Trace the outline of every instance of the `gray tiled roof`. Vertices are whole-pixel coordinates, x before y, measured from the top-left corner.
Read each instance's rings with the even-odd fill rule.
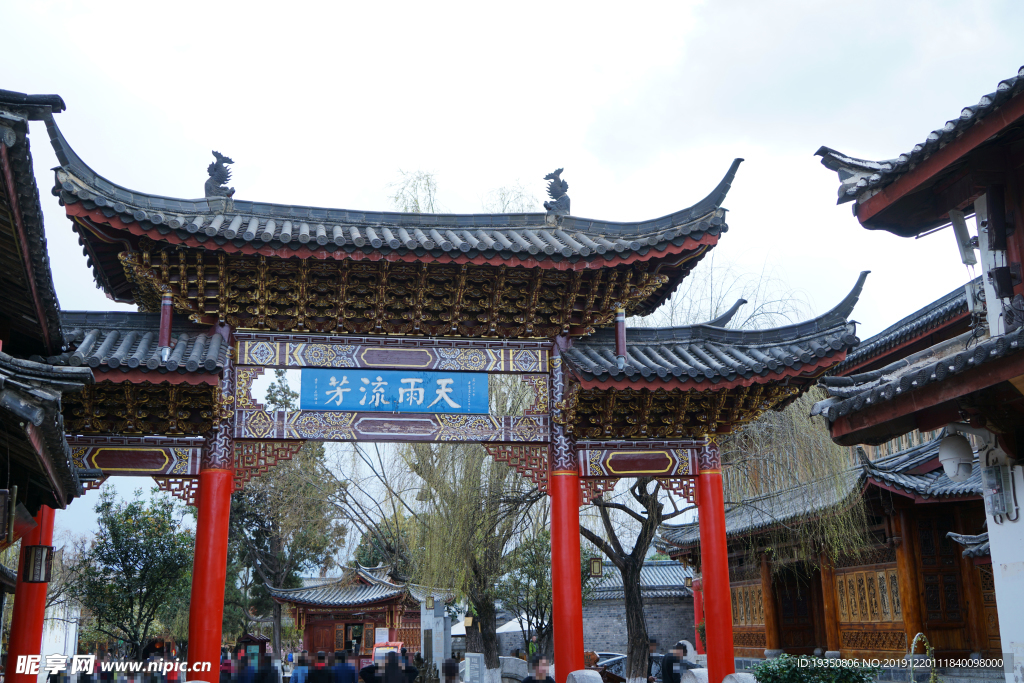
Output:
[[[43,213],[35,178],[30,144],[28,123],[64,110],[64,104],[58,95],[30,95],[0,89],[0,109],[4,114],[0,119],[0,126],[15,132],[15,142],[6,149],[18,197],[18,206],[27,238],[26,244],[33,271],[35,289],[39,297],[45,320],[33,322],[46,327],[53,347],[51,352],[58,352],[64,343],[59,318],[59,305],[52,278],[43,221]],[[16,291],[13,286],[12,273],[0,273],[0,289],[5,289],[5,296],[16,295],[28,302],[32,296],[28,290]],[[16,244],[11,244],[12,250],[18,250]],[[21,262],[21,254],[14,256]],[[32,318],[38,317],[33,309]]]
[[[390,567],[379,566],[372,568],[359,567],[344,569],[342,576],[322,581],[318,580],[303,580],[304,587],[289,589],[280,589],[267,586],[271,596],[280,602],[287,602],[311,605],[338,607],[375,603],[409,593],[407,585],[389,582]]]
[[[847,320],[861,292],[867,275],[866,271],[860,275],[854,288],[840,304],[822,316],[801,323],[765,330],[735,330],[708,324],[669,328],[635,328],[627,330],[627,361],[624,371],[617,370],[614,329],[602,329],[576,342],[564,355],[587,380],[641,376],[650,381],[669,381],[678,378],[715,383],[736,378],[779,374],[846,350],[858,342],[854,325]],[[721,319],[711,322],[722,324]]]
[[[218,373],[223,369],[228,349],[218,334],[211,334],[209,326],[196,325],[183,318],[175,317],[172,322],[171,351],[167,361],[161,361],[158,343],[160,314],[156,313],[108,312],[63,312],[61,316],[71,350],[51,360],[73,366],[88,366],[101,373],[132,370],[162,372]]]
[[[923,499],[944,498],[954,497],[959,498],[981,496],[982,490],[980,468],[976,457],[972,473],[966,482],[957,483],[949,479],[937,462],[940,443],[945,434],[944,430],[933,440],[904,450],[890,456],[872,461],[862,458],[861,465],[866,475],[874,481],[903,491]],[[930,464],[936,468],[931,471],[915,474],[910,473]]]
[[[861,342],[849,352],[845,360],[830,369],[829,375],[841,375],[845,369],[861,363],[917,337],[922,336],[946,322],[967,312],[968,307],[965,287],[959,287],[946,295],[909,315],[877,334]],[[973,283],[980,283],[981,277],[975,279]]]
[[[914,146],[912,150],[893,159],[881,161],[872,161],[851,157],[827,147],[821,147],[815,154],[822,157],[822,164],[828,168],[837,171],[841,182],[838,203],[843,203],[858,199],[866,193],[873,193],[891,183],[996,110],[1009,99],[1018,95],[1024,88],[1024,65],[1014,77],[1001,81],[995,91],[982,97],[978,104],[964,108],[958,118],[946,122],[944,126],[931,132],[925,141]]]
[[[307,246],[316,249],[426,255],[463,254],[470,258],[480,254],[502,258],[569,259],[573,261],[657,251],[727,231],[722,205],[741,160],[737,159],[713,191],[691,207],[654,220],[622,223],[540,213],[520,214],[424,214],[361,211],[273,204],[230,198],[177,199],[134,191],[109,182],[89,168],[73,151],[50,116],[47,124],[52,144],[60,162],[54,191],[66,203],[84,202],[87,209],[99,208],[108,217],[118,216],[123,222],[136,223],[156,239],[173,232],[181,239],[193,238],[216,247],[230,242],[237,247],[248,245],[298,249]]]
[[[948,532],[946,536],[965,548],[962,553],[963,557],[969,558],[990,557],[990,546],[988,534],[987,532],[977,535],[965,535]]]
[[[731,536],[753,532],[803,517],[810,513],[835,507],[857,492],[864,473],[858,468],[852,468],[833,480],[820,480],[809,482],[775,493],[747,499],[741,504],[728,508],[725,513],[727,535]],[[661,543],[678,546],[690,546],[699,543],[699,525],[694,523],[679,525],[663,525],[659,531]]]
[[[822,414],[831,422],[845,416],[888,401],[932,383],[942,382],[947,378],[1018,352],[1024,343],[1024,327],[1016,331],[969,346],[971,331],[873,371],[841,377],[823,377],[821,381],[829,393],[830,397],[815,404],[812,409],[812,415]]]
[[[94,381],[92,373],[88,368],[59,367],[16,358],[0,351],[0,422],[6,422],[10,438],[6,445],[8,457],[13,456],[20,461],[40,463],[30,468],[37,471],[40,479],[45,481],[48,470],[53,472],[65,500],[69,500],[81,494],[81,483],[78,470],[73,463],[70,448],[65,437],[61,406],[62,394],[75,392]],[[25,437],[20,438],[29,425],[33,426],[41,439],[42,449]],[[19,429],[11,423],[20,423]]]
[[[643,563],[640,576],[641,594],[646,598],[677,597],[692,596],[692,590],[685,586],[685,580],[694,576],[693,568],[685,567],[680,563],[672,560],[650,560]],[[591,596],[592,600],[619,600],[624,599],[622,574],[612,562],[603,562],[603,576],[594,587]]]
[[[871,462],[861,453],[860,463],[844,472],[836,479],[826,479],[809,482],[775,493],[747,500],[726,510],[727,536],[746,534],[783,523],[790,524],[813,513],[834,508],[860,491],[865,480],[899,491],[912,497],[924,499],[949,498],[975,498],[981,494],[980,468],[976,457],[972,474],[966,482],[956,483],[949,479],[937,463],[938,451],[944,432],[932,440]],[[663,525],[659,531],[659,545],[689,546],[699,543],[699,526],[694,523],[675,526]],[[928,472],[915,473],[931,468]]]
[[[17,579],[16,571],[0,563],[0,590],[13,594],[15,591]]]

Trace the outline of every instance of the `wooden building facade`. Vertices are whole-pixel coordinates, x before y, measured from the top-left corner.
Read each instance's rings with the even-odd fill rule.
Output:
[[[960,485],[950,481],[937,463],[940,438],[872,462],[864,458],[837,487],[833,482],[815,482],[750,501],[726,511],[730,551],[730,587],[736,657],[762,658],[781,651],[792,654],[838,653],[843,658],[898,658],[907,652],[916,633],[923,632],[941,657],[967,657],[974,653],[997,659],[1002,654],[990,558],[983,552],[973,557],[950,534],[975,538],[983,533],[984,519],[980,475]],[[774,545],[769,552],[751,551],[761,545],[768,546],[767,535],[785,525],[799,534],[801,520],[838,509],[854,496],[865,496],[873,542],[865,551],[832,559],[825,553],[802,557],[797,545]],[[697,561],[699,532],[696,525],[662,528],[662,539],[675,559]],[[807,490],[816,487],[827,490],[824,494]]]

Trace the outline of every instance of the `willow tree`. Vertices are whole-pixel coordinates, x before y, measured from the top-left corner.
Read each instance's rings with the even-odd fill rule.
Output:
[[[743,537],[748,563],[757,563],[759,553],[778,554],[780,548],[787,548],[787,562],[773,563],[775,569],[817,563],[822,552],[837,560],[840,554],[856,554],[867,547],[869,539],[867,512],[857,485],[860,470],[854,467],[849,449],[834,444],[824,423],[810,416],[811,405],[824,396],[819,388],[813,388],[782,411],[768,411],[758,419],[719,439],[722,456],[726,507],[747,507],[750,514],[762,518],[764,532]],[[795,516],[793,510],[807,510],[810,514]]]

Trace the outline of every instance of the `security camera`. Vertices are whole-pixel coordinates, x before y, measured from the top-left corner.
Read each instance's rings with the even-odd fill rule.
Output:
[[[943,438],[940,443],[938,457],[948,478],[954,482],[961,483],[967,481],[972,474],[974,453],[969,440],[961,434],[952,434]]]

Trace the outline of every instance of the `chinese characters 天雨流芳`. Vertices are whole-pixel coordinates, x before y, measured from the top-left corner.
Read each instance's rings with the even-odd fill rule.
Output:
[[[329,384],[333,389],[327,392],[327,404],[329,405],[332,401],[336,401],[337,405],[341,405],[345,393],[352,390],[349,388],[342,388],[349,383],[347,377],[343,376],[340,383],[336,380],[335,376],[331,376]]]
[[[447,403],[449,407],[456,408],[460,408],[461,406],[453,401],[450,396],[453,390],[451,385],[454,383],[454,379],[449,378],[445,379],[440,379],[436,380],[438,387],[436,391],[437,398],[427,407],[431,407],[443,399]]]

